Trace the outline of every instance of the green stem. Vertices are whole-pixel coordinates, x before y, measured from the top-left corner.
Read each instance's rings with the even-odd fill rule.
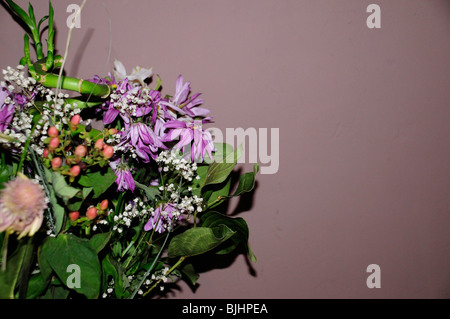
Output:
[[[110,93],[110,87],[107,85],[94,83],[86,80],[64,76],[60,77],[62,78],[58,82],[59,76],[51,73],[47,73],[43,75],[36,74],[36,79],[44,86],[50,88],[58,88],[77,92],[81,94],[87,94],[99,97],[104,98],[108,97]],[[34,64],[36,69],[37,64]]]
[[[136,294],[139,290],[143,283],[155,267],[156,263],[165,247],[167,241],[171,233],[169,232],[168,231],[164,241],[153,262],[150,267],[146,272],[136,288],[129,298],[130,299],[134,299],[134,298]]]
[[[21,155],[20,161],[17,168],[16,174],[21,171],[23,164],[25,160],[28,149],[29,146],[34,132],[39,121],[39,119],[34,122],[34,123],[30,133],[28,137],[24,146],[24,148]]]
[[[3,250],[2,259],[2,265],[1,270],[4,271],[6,270],[7,258],[7,254],[8,242],[9,236],[10,234],[8,230],[5,233],[4,239],[3,241],[3,245],[2,252]]]
[[[180,257],[180,258],[177,262],[177,263],[173,265],[165,275],[166,276],[170,275],[170,273],[178,267],[187,257],[183,256],[184,257]],[[143,294],[143,296],[145,296],[153,290],[162,280],[163,279],[159,279],[148,291]]]

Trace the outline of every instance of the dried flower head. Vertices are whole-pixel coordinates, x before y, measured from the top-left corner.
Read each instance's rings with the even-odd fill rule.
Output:
[[[0,232],[6,231],[19,233],[18,239],[26,235],[33,236],[42,224],[44,211],[47,207],[45,194],[41,186],[35,183],[20,173],[17,179],[7,182],[0,195]]]

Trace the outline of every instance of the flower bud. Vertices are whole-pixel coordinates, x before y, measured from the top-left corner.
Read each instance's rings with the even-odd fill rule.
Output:
[[[83,145],[78,145],[75,149],[74,153],[77,157],[81,157],[81,158],[85,156],[86,156],[87,152],[87,150],[85,146]]]
[[[87,216],[89,220],[92,220],[96,218],[97,216],[97,208],[93,207],[92,207],[88,208],[88,209],[86,213],[86,217]]]
[[[59,138],[58,137],[54,137],[50,139],[49,145],[50,149],[54,149],[58,147],[60,142]]]
[[[44,158],[48,158],[49,152],[49,151],[46,147],[43,151],[43,156]]]
[[[105,158],[107,159],[111,158],[114,154],[114,150],[112,146],[107,145],[106,144],[103,148],[102,152]]]
[[[102,150],[104,146],[104,140],[102,138],[98,139],[95,143],[95,146],[94,147],[100,150]]]
[[[73,125],[78,125],[80,123],[81,119],[80,115],[78,114],[77,114],[73,116],[70,121]]]
[[[62,163],[62,159],[59,157],[54,157],[51,162],[51,165],[53,169],[57,169],[57,168],[61,167]]]
[[[107,199],[104,199],[100,204],[100,210],[104,211],[105,210],[109,207],[108,206],[109,203]]]
[[[75,166],[71,167],[70,171],[71,175],[75,177],[79,175],[81,170],[80,166],[78,165],[73,165]]]
[[[73,221],[77,220],[79,217],[79,212],[77,211],[72,211],[74,212],[70,212],[69,215],[70,220]]]
[[[114,128],[110,128],[112,129],[109,129],[109,134],[113,135],[114,134],[118,133],[118,130]]]
[[[53,126],[49,128],[48,131],[48,135],[51,137],[56,137],[60,134],[59,133],[58,129],[54,126]]]

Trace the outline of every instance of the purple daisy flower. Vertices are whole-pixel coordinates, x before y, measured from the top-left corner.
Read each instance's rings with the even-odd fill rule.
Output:
[[[212,158],[212,152],[215,151],[211,133],[202,129],[202,124],[208,120],[196,120],[192,122],[189,122],[177,120],[170,120],[163,126],[170,129],[163,139],[166,142],[175,140],[180,138],[179,142],[173,148],[180,150],[183,148],[184,153],[188,153],[188,147],[191,147],[191,160],[199,159],[203,162],[205,154],[208,153],[209,157]]]
[[[143,123],[132,123],[122,134],[122,138],[121,142],[116,146],[120,147],[124,147],[129,149],[132,146],[135,150],[137,155],[146,163],[150,161],[149,156],[154,159],[157,157],[157,153],[159,148],[164,149],[168,149],[162,142],[159,136],[153,131],[151,127]]]
[[[207,115],[210,111],[204,108],[197,107],[197,105],[202,104],[203,100],[198,98],[202,93],[198,93],[189,98],[188,97],[191,90],[189,81],[184,83],[183,76],[179,75],[176,82],[176,87],[175,94],[172,99],[160,101],[160,105],[166,108],[168,107],[179,112],[180,114],[191,116],[189,117],[203,116]]]
[[[133,192],[135,188],[135,182],[132,175],[130,170],[127,164],[122,161],[121,159],[116,159],[118,160],[112,161],[110,162],[110,166],[114,171],[117,177],[116,181],[115,181],[118,186],[116,190],[122,192],[128,189],[132,191]]]
[[[10,99],[8,90],[4,87],[0,88],[0,132],[4,132],[5,130],[9,125],[12,121],[14,115],[15,107],[13,103],[7,103],[7,100]]]
[[[171,203],[162,204],[157,207],[150,218],[148,222],[144,225],[144,230],[147,231],[154,229],[157,233],[163,233],[167,227],[170,229],[177,220],[181,220],[181,216],[175,204]]]

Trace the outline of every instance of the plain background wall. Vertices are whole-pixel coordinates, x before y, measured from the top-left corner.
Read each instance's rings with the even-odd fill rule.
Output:
[[[217,128],[280,128],[279,172],[274,175],[258,175],[258,185],[251,207],[239,215],[247,220],[250,228],[250,244],[259,261],[250,268],[243,255],[238,256],[228,267],[202,273],[195,294],[184,283],[168,296],[177,298],[450,298],[450,160],[450,62],[450,2],[445,0],[369,0],[246,0],[110,1],[88,0],[81,16],[81,28],[74,31],[66,68],[68,75],[87,78],[112,71],[114,58],[121,60],[129,71],[135,66],[150,67],[163,78],[164,92],[173,93],[176,78],[180,73],[190,81],[194,92],[202,92],[206,107],[211,108]],[[23,32],[4,9],[0,7],[0,67],[16,66],[23,51]],[[63,54],[67,35],[67,6],[80,0],[54,1],[59,54]],[[381,6],[381,29],[368,29],[366,7],[372,2]],[[381,267],[381,289],[368,289],[366,267],[373,262]],[[37,17],[47,14],[47,1],[33,1]],[[28,1],[18,1],[23,7]]]

